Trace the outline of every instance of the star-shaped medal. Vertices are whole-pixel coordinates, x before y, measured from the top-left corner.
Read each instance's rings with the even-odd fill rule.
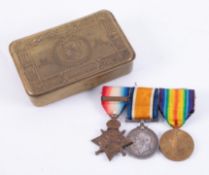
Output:
[[[132,144],[132,142],[124,136],[125,131],[119,132],[120,123],[116,118],[112,118],[111,120],[107,122],[107,126],[108,128],[106,131],[102,130],[101,129],[102,134],[98,137],[92,140],[93,143],[97,144],[100,148],[96,153],[96,155],[97,155],[103,152],[107,155],[108,159],[111,160],[115,154],[122,153],[122,155],[125,155],[125,152],[122,150],[126,147]]]

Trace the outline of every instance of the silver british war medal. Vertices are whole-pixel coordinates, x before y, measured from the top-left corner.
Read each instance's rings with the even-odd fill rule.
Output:
[[[147,158],[154,154],[155,152],[158,148],[158,138],[156,134],[150,129],[144,125],[144,121],[152,121],[157,120],[158,116],[158,89],[146,88],[138,88],[136,87],[131,89],[131,93],[128,106],[128,110],[127,120],[130,121],[137,122],[141,122],[140,126],[132,130],[128,133],[127,138],[131,140],[134,143],[132,144],[126,148],[127,152],[131,155],[138,158]]]

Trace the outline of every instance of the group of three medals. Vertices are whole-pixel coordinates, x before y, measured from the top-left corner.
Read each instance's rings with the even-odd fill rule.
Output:
[[[161,152],[169,159],[172,160],[179,161],[187,159],[191,154],[194,148],[194,143],[192,137],[187,133],[179,129],[194,111],[194,106],[195,94],[194,90],[188,89],[162,89],[154,88],[132,87],[116,87],[104,86],[102,90],[102,96],[101,101],[104,109],[111,118],[107,123],[107,130],[101,130],[102,134],[94,139],[92,141],[100,147],[96,154],[104,152],[110,161],[113,157],[113,156],[119,153],[125,155],[126,151],[128,154],[138,158],[147,158],[154,154],[159,147]],[[144,125],[144,122],[149,121],[157,121],[159,110],[163,117],[173,129],[168,131],[163,134],[159,142],[157,135],[150,129]],[[132,130],[125,137],[124,135],[125,131],[119,131],[120,123],[117,119],[125,109],[127,112],[127,121],[140,122],[141,125]]]

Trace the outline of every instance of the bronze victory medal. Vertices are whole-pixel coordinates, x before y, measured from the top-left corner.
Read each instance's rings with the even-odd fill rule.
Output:
[[[179,129],[172,129],[163,134],[160,140],[160,149],[163,154],[169,159],[176,161],[179,161],[187,159],[192,153],[194,148],[194,142],[191,136],[187,133],[186,132]]]
[[[158,139],[156,135],[153,131],[142,124],[140,126],[134,129],[128,134],[127,138],[131,140],[134,143],[129,146],[126,149],[129,154],[135,157],[140,158],[147,158],[154,154],[155,152],[158,148]]]

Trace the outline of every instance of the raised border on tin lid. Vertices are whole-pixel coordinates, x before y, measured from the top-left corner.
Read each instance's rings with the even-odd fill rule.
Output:
[[[26,91],[31,96],[39,96],[41,95],[69,85],[87,78],[94,76],[99,73],[108,71],[113,68],[127,63],[133,60],[135,56],[135,53],[111,12],[103,10],[93,14],[60,26],[17,40],[10,44],[10,52],[12,56]],[[105,53],[105,49],[101,48],[99,51],[92,47],[91,34],[95,40],[100,43],[94,45],[99,47],[101,43],[112,44],[114,48],[118,49],[116,53],[109,54]],[[68,62],[68,58],[72,58],[68,55],[69,48],[65,49],[61,46],[70,45],[75,48],[80,44],[81,46],[81,52],[83,48],[85,50],[79,55],[81,56],[74,57]],[[93,32],[93,28],[91,25],[92,21],[101,29],[98,31],[105,33],[106,35],[97,36],[97,32]],[[92,61],[88,61],[88,66],[82,63],[82,61],[87,59],[88,58]],[[50,58],[54,58],[54,69],[49,63],[52,59]],[[48,47],[47,42],[51,42],[54,44],[52,48]],[[39,53],[36,49],[42,45],[42,49]],[[71,73],[68,73],[68,64],[71,66]],[[38,57],[34,57],[34,52],[38,52]],[[88,29],[84,31],[83,36],[81,33],[82,29]],[[83,71],[83,75],[79,75],[79,71]],[[98,59],[95,55],[95,53],[99,54]],[[82,57],[82,53],[87,54],[87,55]],[[93,33],[87,33],[90,29]],[[102,58],[99,58],[105,54],[108,54]],[[48,51],[48,55],[44,55]],[[77,74],[75,70],[79,70]],[[71,64],[73,59],[75,61]],[[44,66],[46,68],[39,68]],[[79,33],[79,36],[75,33]],[[75,65],[78,65],[77,69]],[[60,66],[60,68],[56,68]]]

